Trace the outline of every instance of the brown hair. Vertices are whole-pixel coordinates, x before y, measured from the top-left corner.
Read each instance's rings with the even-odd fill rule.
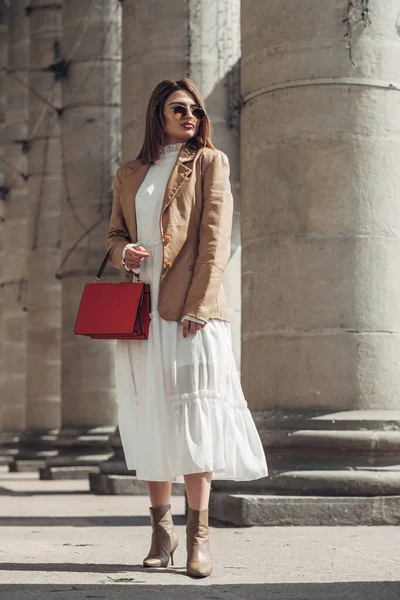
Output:
[[[187,78],[175,81],[173,80],[163,80],[156,86],[152,93],[147,107],[145,133],[144,141],[137,158],[146,164],[156,162],[160,157],[161,149],[165,142],[163,129],[164,123],[164,106],[166,101],[170,94],[178,90],[185,90],[193,95],[199,107],[205,111],[205,106],[200,94],[193,82]],[[201,121],[196,135],[186,142],[190,146],[195,149],[205,147],[214,149],[211,139],[211,124],[207,114]]]

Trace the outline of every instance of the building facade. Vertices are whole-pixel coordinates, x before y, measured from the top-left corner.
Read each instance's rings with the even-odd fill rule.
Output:
[[[229,156],[235,203],[231,258],[224,278],[232,320],[233,347],[246,398],[260,430],[272,476],[248,485],[215,483],[211,506],[214,517],[238,523],[316,523],[333,514],[337,522],[390,522],[398,512],[400,428],[400,329],[398,321],[400,239],[399,176],[400,70],[400,25],[397,1],[334,0],[293,2],[248,0],[148,0],[99,0],[87,1],[2,0],[0,7],[0,209],[0,334],[0,440],[2,461],[25,468],[74,468],[82,462],[93,468],[115,452],[116,413],[112,342],[87,341],[73,335],[74,320],[84,282],[92,280],[102,259],[110,208],[113,175],[120,164],[136,156],[142,141],[145,110],[151,90],[161,79],[191,77],[202,92],[214,127],[214,143]]]

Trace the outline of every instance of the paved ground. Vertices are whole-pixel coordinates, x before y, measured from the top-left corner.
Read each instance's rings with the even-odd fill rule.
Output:
[[[182,547],[176,551],[176,567],[163,570],[145,570],[139,565],[148,547],[150,533],[147,500],[142,497],[92,496],[85,481],[55,482],[39,482],[35,474],[9,474],[1,467],[0,476],[0,600],[64,600],[99,599],[116,600],[173,599],[198,600],[202,599],[247,600],[400,600],[400,530],[395,527],[331,527],[247,528],[245,529],[212,527],[212,549],[215,569],[213,576],[205,580],[191,580],[185,574],[183,498],[172,498]]]

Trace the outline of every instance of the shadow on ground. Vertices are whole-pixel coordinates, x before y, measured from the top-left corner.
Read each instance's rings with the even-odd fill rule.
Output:
[[[192,582],[188,585],[140,585],[140,574],[135,575],[136,583],[114,584],[108,582],[104,585],[0,585],[0,600],[52,600],[93,599],[116,600],[155,600],[168,598],[175,600],[306,600],[338,600],[338,598],[347,598],[353,600],[399,600],[400,582],[360,582],[313,584],[302,583],[290,584],[265,584],[213,585],[211,579]]]
[[[92,491],[88,490],[43,490],[21,491],[16,491],[9,488],[4,487],[0,487],[0,495],[20,497],[46,496],[61,496],[74,495],[72,496],[81,495],[90,495]]]
[[[140,565],[125,564],[73,563],[28,563],[0,563],[0,571],[45,572],[69,572],[92,573],[112,573],[125,574],[135,572],[139,572],[157,575],[157,572],[178,574],[182,571],[176,568],[158,569],[147,569]]]
[[[110,526],[114,527],[141,526],[150,527],[150,517],[146,516],[123,516],[104,515],[100,516],[52,517],[36,516],[28,517],[14,516],[7,517],[5,516],[0,516],[0,527],[72,527],[99,527]],[[186,520],[184,515],[174,515],[174,525],[185,525]]]

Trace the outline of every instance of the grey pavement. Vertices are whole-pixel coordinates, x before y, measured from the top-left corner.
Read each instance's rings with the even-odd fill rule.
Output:
[[[170,599],[323,600],[349,599],[354,600],[398,600],[400,596],[400,530],[396,527],[302,527],[238,528],[212,527],[211,533],[214,573],[209,579],[193,580],[185,575],[184,524],[184,506],[182,497],[173,497],[173,508],[181,544],[176,553],[176,565],[163,570],[148,570],[141,567],[141,560],[149,547],[150,529],[147,498],[139,496],[95,496],[90,494],[87,481],[39,481],[35,473],[10,474],[2,467],[0,479],[0,600],[67,600],[96,599],[119,600]]]

